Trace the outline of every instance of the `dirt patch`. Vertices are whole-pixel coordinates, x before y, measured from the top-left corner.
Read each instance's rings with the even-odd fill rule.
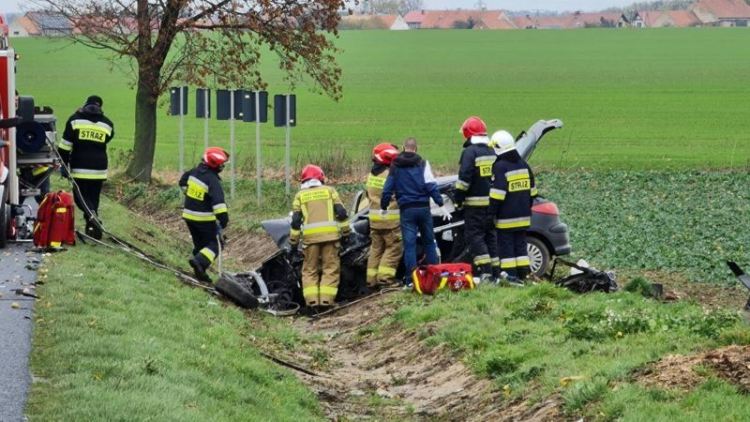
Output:
[[[278,249],[272,238],[265,233],[241,233],[235,238],[230,238],[227,243],[225,251],[227,260],[230,262],[230,266],[234,268],[238,268],[244,271],[259,267],[262,261],[277,251]]]
[[[446,347],[426,347],[414,332],[405,331],[394,325],[384,324],[383,319],[395,312],[386,295],[362,303],[320,320],[299,319],[296,323],[300,331],[321,335],[328,354],[327,363],[321,370],[321,376],[299,375],[303,380],[319,397],[328,417],[334,420],[370,419],[383,420],[387,419],[466,421],[505,420],[560,420],[560,401],[553,398],[531,405],[525,401],[507,402],[490,380],[479,378],[463,364],[458,356]],[[298,355],[297,360],[310,364],[313,359]]]
[[[557,394],[535,404],[531,404],[525,400],[516,402],[504,409],[501,420],[510,421],[531,421],[540,422],[565,420],[567,418],[561,413],[562,398]]]
[[[741,392],[750,393],[750,346],[730,346],[703,353],[688,356],[670,355],[651,365],[636,375],[638,382],[645,386],[688,391],[705,381],[709,376],[714,375],[736,386]]]
[[[738,310],[743,308],[748,298],[749,292],[743,287],[736,285],[722,285],[707,283],[694,282],[689,280],[680,274],[660,271],[648,271],[643,273],[643,276],[652,282],[657,283],[662,283],[664,286],[665,297],[675,300],[692,300],[709,308],[717,308],[721,307]]]

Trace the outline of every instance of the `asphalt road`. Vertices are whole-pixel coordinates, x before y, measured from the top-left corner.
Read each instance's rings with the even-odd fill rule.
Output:
[[[28,363],[28,359],[31,348],[31,339],[33,324],[33,315],[34,299],[17,293],[16,290],[28,288],[33,292],[33,284],[36,279],[36,271],[25,268],[36,260],[41,260],[39,253],[26,252],[32,246],[29,242],[23,244],[11,244],[5,249],[0,249],[0,421],[4,422],[23,421],[25,404],[31,380]]]

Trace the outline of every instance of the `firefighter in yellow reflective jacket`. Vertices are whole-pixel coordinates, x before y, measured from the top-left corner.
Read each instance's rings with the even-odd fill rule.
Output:
[[[320,167],[313,165],[306,165],[301,172],[301,190],[294,196],[290,237],[290,246],[297,248],[301,236],[304,258],[302,272],[302,285],[304,298],[308,307],[324,307],[333,305],[338,291],[340,268],[339,248],[341,237],[349,235],[348,216],[336,190],[332,187],[324,185],[325,175]]]
[[[493,166],[493,185],[490,193],[491,203],[490,207],[492,215],[494,215],[501,269],[506,274],[506,278],[509,283],[515,285],[523,285],[523,281],[529,274],[530,261],[527,253],[526,231],[531,223],[531,210],[533,199],[537,194],[533,172],[516,150],[514,139],[508,131],[498,131],[492,135],[491,143],[498,157]]]
[[[385,213],[375,212],[373,207],[379,207],[384,185],[389,173],[389,167],[392,161],[399,153],[398,148],[390,143],[382,143],[373,148],[373,166],[366,182],[366,192],[372,210],[369,214],[371,244],[369,254],[367,266],[367,283],[369,288],[375,288],[379,286],[385,286],[395,283],[397,268],[403,253],[401,238],[399,209],[394,197]]]
[[[88,97],[83,107],[76,111],[67,121],[62,138],[58,144],[58,149],[65,165],[60,169],[64,177],[72,177],[76,185],[74,198],[78,207],[84,214],[86,222],[86,234],[98,239],[102,237],[101,228],[97,222],[98,216],[99,199],[103,183],[107,178],[108,161],[107,152],[107,146],[114,136],[114,124],[102,112],[103,101],[101,97],[93,95]]]
[[[193,254],[188,263],[193,269],[197,279],[210,283],[211,281],[206,272],[220,252],[221,232],[229,223],[228,210],[221,185],[219,174],[229,160],[229,154],[220,147],[209,147],[204,152],[201,163],[196,167],[184,173],[179,181],[179,185],[183,190],[185,197],[184,207],[182,215],[189,229],[194,245]]]

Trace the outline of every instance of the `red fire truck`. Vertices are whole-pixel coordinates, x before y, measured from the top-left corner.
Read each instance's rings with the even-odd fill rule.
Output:
[[[34,212],[25,199],[43,194],[43,188],[58,162],[55,148],[56,136],[55,118],[50,107],[36,108],[32,97],[16,95],[16,52],[10,47],[7,23],[0,14],[0,248],[5,247],[9,241],[29,241],[33,234]]]

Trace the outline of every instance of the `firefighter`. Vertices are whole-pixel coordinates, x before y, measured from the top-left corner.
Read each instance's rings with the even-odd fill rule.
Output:
[[[374,212],[369,213],[371,243],[367,266],[367,283],[369,288],[392,285],[396,282],[396,271],[402,255],[402,249],[398,206],[394,197],[390,203],[385,214]],[[383,189],[389,173],[389,167],[394,158],[399,154],[398,147],[389,143],[381,143],[374,148],[372,154],[373,165],[366,182],[366,194],[371,206],[379,207]]]
[[[230,158],[228,153],[220,147],[210,147],[205,150],[200,164],[182,175],[179,181],[179,185],[184,192],[185,198],[182,216],[188,227],[194,244],[193,255],[189,260],[189,264],[193,269],[197,279],[204,282],[210,283],[212,279],[205,273],[220,252],[221,231],[227,227],[229,220],[228,211],[219,175]]]
[[[464,230],[464,236],[477,273],[480,277],[481,282],[488,282],[500,276],[500,262],[497,255],[496,248],[497,243],[494,226],[494,217],[489,213],[490,199],[489,195],[492,181],[492,168],[496,158],[495,152],[489,145],[489,140],[485,123],[479,117],[473,116],[466,119],[460,128],[465,140],[460,160],[460,167],[455,187],[455,200],[457,208],[463,208],[465,221]]]
[[[100,195],[103,183],[107,178],[108,159],[107,154],[107,146],[114,136],[114,123],[105,116],[102,110],[103,102],[101,97],[93,95],[88,97],[84,105],[73,114],[66,123],[63,135],[57,146],[64,164],[61,170],[64,177],[72,178],[75,184],[74,192],[76,205],[83,212],[86,223],[86,234],[98,239],[102,238],[102,232],[99,223],[98,212]]]
[[[337,192],[333,187],[325,185],[325,175],[322,169],[316,165],[308,164],[302,170],[300,179],[301,187],[293,199],[290,239],[290,246],[296,250],[301,238],[304,258],[302,270],[302,286],[304,299],[308,307],[328,307],[334,305],[338,289],[340,269],[339,249],[341,239],[349,235],[348,215]]]
[[[491,211],[495,219],[495,226],[497,230],[497,248],[499,253],[501,269],[506,275],[507,282],[516,285],[523,285],[523,281],[529,274],[529,259],[527,250],[526,231],[531,222],[531,210],[533,199],[537,194],[533,173],[529,166],[516,151],[514,139],[509,132],[502,130],[492,134],[491,143],[498,157],[493,166],[493,185],[490,193],[491,201]]]

